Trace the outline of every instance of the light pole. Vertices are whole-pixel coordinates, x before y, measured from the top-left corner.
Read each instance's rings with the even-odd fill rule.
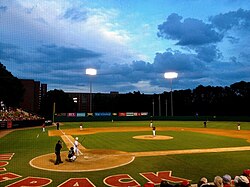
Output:
[[[53,124],[55,121],[55,116],[56,104],[57,103],[53,102],[53,109],[52,122]]]
[[[154,111],[154,99],[153,97],[152,106],[152,115],[153,117],[155,112]]]
[[[86,75],[93,76],[95,76],[97,74],[97,70],[92,68],[87,68],[86,71]],[[89,112],[92,113],[92,83],[90,79],[90,99],[89,103],[90,101],[89,106],[90,104],[89,108]]]
[[[166,104],[166,117],[168,115],[167,112],[167,98],[165,102]]]
[[[164,76],[166,79],[170,79],[171,83],[171,116],[173,116],[173,103],[172,88],[172,81],[173,79],[178,77],[178,73],[174,72],[166,72],[165,74],[164,72]]]

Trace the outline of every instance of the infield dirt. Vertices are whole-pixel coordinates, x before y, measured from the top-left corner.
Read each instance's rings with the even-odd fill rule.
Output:
[[[31,160],[30,164],[34,167],[45,170],[64,172],[73,172],[94,171],[114,168],[131,163],[136,157],[155,156],[165,155],[182,154],[189,154],[215,152],[246,151],[244,150],[250,151],[250,146],[239,147],[221,148],[202,149],[198,149],[163,151],[137,152],[131,152],[129,153],[116,150],[93,150],[87,149],[81,145],[80,145],[79,149],[83,154],[79,156],[75,162],[69,162],[65,159],[63,164],[58,165],[54,165],[55,157],[54,153],[39,156]],[[49,136],[61,136],[68,149],[72,146],[74,139],[71,135],[82,135],[98,133],[102,132],[121,132],[144,131],[148,131],[148,127],[110,127],[106,128],[85,128],[84,130],[76,129],[54,130],[49,130]],[[213,129],[209,128],[201,128],[165,127],[159,127],[156,132],[163,131],[188,131],[201,133],[208,134],[212,134],[222,136],[245,139],[246,141],[250,142],[250,130],[243,130],[239,131],[235,130]],[[153,137],[150,135],[144,135],[139,137],[146,140],[162,141],[166,141],[173,137],[163,136],[157,136]],[[67,152],[62,152],[62,158],[67,158]],[[132,138],[138,138],[137,136]]]

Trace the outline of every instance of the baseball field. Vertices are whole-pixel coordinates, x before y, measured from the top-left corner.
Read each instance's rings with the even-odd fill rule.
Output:
[[[209,121],[204,129],[202,121],[153,121],[156,128],[156,136],[152,136],[152,128],[149,127],[150,121],[116,121],[112,122],[84,122],[82,131],[79,127],[80,123],[69,122],[61,123],[58,131],[54,125],[46,127],[46,131],[42,133],[42,127],[13,130],[0,130],[0,186],[82,186],[87,187],[94,186],[98,187],[111,186],[143,186],[146,182],[151,181],[158,186],[162,179],[168,180],[172,183],[178,183],[184,180],[189,180],[192,184],[196,184],[201,177],[205,176],[208,180],[212,182],[215,176],[220,175],[228,174],[233,177],[242,173],[243,170],[250,168],[250,122],[240,122],[241,130],[237,130],[237,122],[227,122]],[[77,136],[80,144],[80,153],[75,162],[67,162],[67,154],[69,149],[74,141]],[[62,140],[63,144],[61,155],[63,163],[54,166],[55,159],[54,148],[58,140]]]

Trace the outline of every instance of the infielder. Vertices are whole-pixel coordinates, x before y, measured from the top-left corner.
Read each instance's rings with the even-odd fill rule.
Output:
[[[237,125],[237,129],[239,132],[241,128],[240,127],[240,123],[238,123]]]
[[[74,152],[75,152],[78,157],[79,155],[79,151],[78,147],[79,143],[78,141],[78,137],[76,137],[74,143]]]
[[[152,129],[153,137],[157,136],[156,135],[156,127],[153,127]]]
[[[150,125],[151,129],[153,126],[153,121],[151,120]]]

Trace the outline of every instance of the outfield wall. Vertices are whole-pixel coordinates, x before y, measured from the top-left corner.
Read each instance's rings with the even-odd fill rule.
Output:
[[[27,127],[42,126],[43,123],[45,123],[45,120],[22,120],[18,121],[0,121],[0,129],[5,129],[20,128]]]
[[[237,121],[242,122],[244,121],[249,122],[250,120],[250,116],[197,116],[170,116],[152,116],[146,115],[148,116],[93,116],[77,117],[59,116],[55,116],[55,122],[72,122],[91,121],[113,121],[111,120],[118,121],[144,121],[157,120],[161,121],[162,120],[181,121]]]

